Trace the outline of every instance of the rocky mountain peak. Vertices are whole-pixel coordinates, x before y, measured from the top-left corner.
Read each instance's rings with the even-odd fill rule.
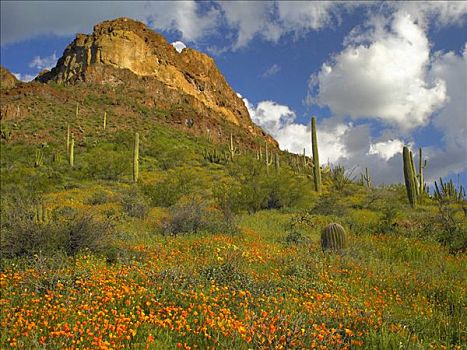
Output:
[[[247,129],[251,134],[267,137],[271,143],[277,144],[274,140],[253,124],[244,103],[226,81],[211,57],[193,49],[187,48],[178,53],[172,45],[167,42],[163,36],[153,31],[143,23],[127,18],[119,18],[95,25],[92,34],[78,34],[75,39],[65,50],[54,69],[36,78],[42,82],[54,81],[58,83],[74,84],[79,82],[131,86],[137,86],[145,89],[149,95],[157,99],[155,103],[170,104],[186,103],[202,113],[220,118]]]

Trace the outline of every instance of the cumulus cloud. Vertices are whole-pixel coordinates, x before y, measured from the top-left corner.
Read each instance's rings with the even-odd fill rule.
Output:
[[[330,107],[335,114],[355,118],[376,118],[390,125],[396,126],[406,131],[428,123],[430,115],[442,106],[447,99],[445,82],[439,79],[430,81],[426,78],[430,62],[429,56],[430,50],[429,42],[424,32],[407,13],[396,13],[389,29],[382,30],[381,26],[376,26],[364,35],[354,36],[353,39],[343,51],[334,56],[332,61],[324,64],[319,72],[311,78],[311,87],[317,89],[313,101]],[[372,42],[368,45],[361,44],[362,40]]]
[[[279,1],[277,4],[278,15],[284,31],[289,32],[304,32],[312,30],[316,30],[338,22],[338,3],[331,1],[301,2],[286,1]]]
[[[367,154],[370,155],[378,155],[382,158],[386,160],[390,159],[397,154],[402,152],[402,149],[404,145],[403,141],[399,139],[393,139],[391,140],[378,142],[370,145],[369,150]]]
[[[1,41],[2,45],[24,40],[43,35],[70,36],[79,32],[88,33],[96,23],[119,17],[128,17],[148,23],[157,30],[174,31],[179,32],[182,38],[191,41],[197,40],[211,33],[219,18],[218,12],[214,7],[200,14],[199,10],[200,4],[192,0],[184,1],[119,1],[115,2],[101,1],[1,1]]]
[[[467,12],[467,2],[463,1],[400,1],[390,3],[390,6],[394,7],[397,11],[403,11],[412,15],[416,19],[418,23],[427,27],[429,20],[437,26],[458,25],[462,25],[465,23]]]
[[[281,69],[279,65],[278,64],[274,64],[272,65],[266,69],[262,75],[262,76],[266,78],[276,75],[280,70]]]
[[[46,1],[1,1],[1,41],[3,45],[43,35],[55,35],[62,36],[73,35],[78,32],[89,32],[93,25],[104,20],[120,17],[128,17],[143,21],[158,30],[178,32],[185,42],[198,42],[209,36],[217,36],[221,27],[229,33],[224,37],[230,39],[226,48],[211,48],[211,51],[220,52],[227,50],[234,50],[247,46],[253,38],[259,37],[265,40],[275,42],[288,33],[302,34],[328,26],[338,24],[339,10],[348,6],[341,3],[329,1],[305,2],[297,2],[281,1],[277,2],[255,1],[225,1],[199,2],[192,0],[183,1],[120,1],[116,2],[96,1],[68,1],[64,2]],[[69,16],[63,14],[74,14]]]
[[[154,29],[166,31],[175,31],[180,33],[180,38],[187,42],[198,42],[211,35],[217,35],[221,28],[227,30],[229,34],[224,37],[230,40],[226,48],[210,48],[214,52],[222,52],[226,50],[234,50],[247,46],[253,38],[258,37],[268,41],[276,42],[282,37],[288,34],[301,35],[324,28],[340,25],[342,12],[362,7],[369,9],[369,13],[378,12],[382,6],[377,2],[358,2],[317,1],[309,2],[281,1],[272,2],[260,1],[223,1],[199,2],[192,0],[182,1],[119,1],[115,2],[99,1],[1,1],[1,41],[2,45],[42,35],[70,36],[78,32],[89,32],[93,25],[104,20],[125,16],[150,24]],[[432,21],[440,26],[456,24],[460,25],[465,22],[467,3],[459,1],[396,2],[385,4],[392,11],[403,11],[410,14],[422,25]]]
[[[171,45],[175,48],[177,52],[181,53],[181,51],[187,47],[182,41],[174,41],[176,42],[172,42]]]
[[[306,125],[296,122],[296,113],[287,106],[279,104],[273,101],[261,101],[255,106],[244,98],[243,100],[254,123],[258,125],[274,137],[279,143],[281,149],[296,153],[302,153],[305,148],[306,155],[311,155],[311,142],[310,125]],[[336,162],[342,157],[346,157],[346,150],[343,142],[343,138],[349,126],[341,123],[325,122],[319,124],[318,140],[320,151],[320,161],[324,164],[328,162]]]
[[[430,161],[430,170],[434,178],[448,175],[448,173],[457,173],[463,171],[467,166],[467,107],[466,102],[467,80],[467,44],[465,44],[463,52],[459,55],[454,52],[441,53],[441,52],[436,53],[430,74],[436,77],[443,79],[446,83],[449,98],[443,109],[438,114],[434,116],[433,121],[434,126],[442,132],[444,145],[442,149],[435,149],[431,150]]]
[[[16,73],[13,72],[12,74],[19,80],[24,82],[28,82],[32,81],[35,77],[35,75],[28,74]]]
[[[29,68],[34,68],[40,71],[45,69],[49,69],[49,70],[55,66],[57,62],[58,58],[55,52],[52,55],[44,57],[39,56],[35,56],[33,60],[29,63]]]

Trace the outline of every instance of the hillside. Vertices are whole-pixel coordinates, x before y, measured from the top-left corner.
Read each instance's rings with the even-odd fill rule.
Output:
[[[321,167],[321,192],[316,191],[313,159],[280,151],[275,140],[253,124],[244,105],[208,56],[187,48],[179,53],[161,36],[137,22],[124,18],[97,24],[90,35],[79,34],[50,72],[43,72],[34,82],[17,84],[2,67],[0,165],[1,185],[0,348],[41,349],[328,349],[462,349],[466,344],[465,313],[467,225],[465,201],[454,184],[444,184],[437,195],[422,190],[411,208],[404,185],[373,187],[369,178],[353,178],[342,167]],[[342,246],[322,248],[322,232],[329,224],[338,222],[345,229],[332,244],[344,241]]]

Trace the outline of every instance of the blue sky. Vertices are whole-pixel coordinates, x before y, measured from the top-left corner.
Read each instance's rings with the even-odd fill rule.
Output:
[[[416,150],[422,145],[428,162],[425,179],[432,181],[442,176],[456,178],[460,173],[462,183],[467,184],[467,115],[466,111],[467,59],[467,2],[330,2],[280,1],[218,2],[214,1],[136,2],[39,2],[1,1],[1,64],[23,79],[30,79],[41,70],[54,65],[66,46],[78,32],[91,33],[93,25],[103,20],[124,16],[143,21],[166,37],[169,42],[181,41],[185,45],[212,55],[230,84],[244,99],[253,120],[276,138],[283,149],[299,152],[304,148],[310,153],[308,120],[312,114],[318,117],[321,160],[342,164],[356,175],[368,166],[376,183],[402,182],[401,150],[404,143]]]

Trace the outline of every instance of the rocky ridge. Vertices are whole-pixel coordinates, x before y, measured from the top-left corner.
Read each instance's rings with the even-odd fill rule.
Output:
[[[227,121],[245,129],[253,136],[259,136],[267,139],[269,143],[277,146],[277,142],[258,127],[251,121],[247,108],[242,100],[228,84],[211,57],[193,49],[186,48],[180,53],[159,34],[154,32],[142,23],[125,17],[100,23],[95,26],[92,34],[78,34],[73,42],[66,49],[54,68],[50,71],[41,73],[35,80],[45,83],[52,81],[61,84],[89,83],[132,86],[145,89],[146,93],[145,106],[156,107],[178,104],[187,104],[197,111],[199,119],[206,118],[220,122]]]

